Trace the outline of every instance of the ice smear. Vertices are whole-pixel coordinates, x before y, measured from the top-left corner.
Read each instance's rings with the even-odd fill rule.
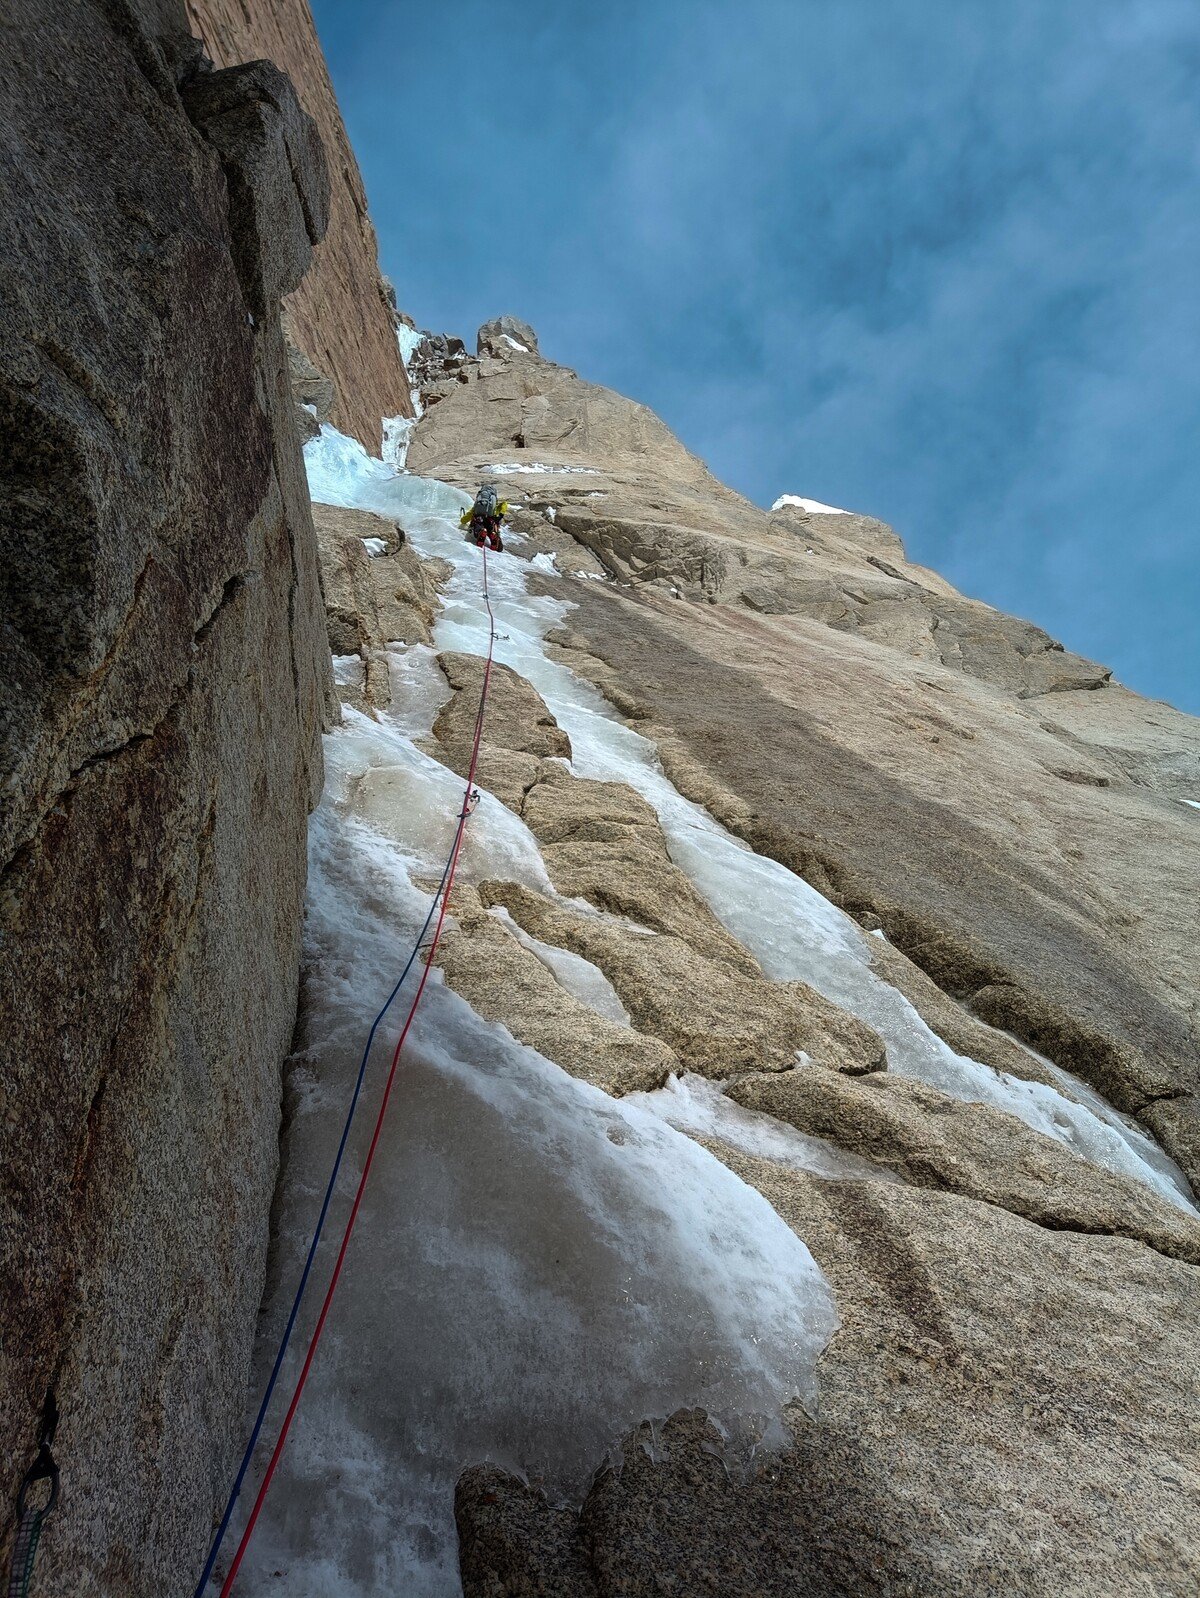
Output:
[[[551,465],[540,463],[495,463],[484,468],[491,473],[510,475],[515,474],[588,475],[600,475],[596,469],[579,466]]]
[[[248,1579],[288,1598],[367,1598],[383,1591],[432,1596],[459,1592],[453,1513],[454,1480],[465,1465],[487,1459],[545,1482],[552,1494],[578,1498],[595,1468],[631,1426],[684,1405],[704,1404],[745,1448],[792,1391],[811,1398],[813,1360],[835,1328],[829,1294],[807,1251],[764,1200],[661,1120],[576,1081],[477,1016],[435,976],[427,989],[333,1318],[249,1559]],[[327,741],[331,786],[313,822],[307,948],[306,1040],[292,1071],[276,1294],[269,1303],[264,1350],[278,1331],[369,1013],[387,987],[428,901],[412,887],[413,874],[435,874],[429,839],[396,845],[354,814],[365,762],[388,767],[396,755],[393,731],[351,716]]]
[[[663,1089],[627,1095],[623,1102],[636,1104],[662,1118],[667,1124],[696,1137],[723,1142],[747,1154],[827,1179],[838,1180],[866,1180],[900,1183],[899,1176],[867,1159],[847,1153],[826,1140],[803,1133],[772,1116],[753,1111],[728,1098],[719,1085],[691,1072],[680,1078],[671,1075]]]
[[[845,515],[850,513],[838,507],[834,507],[808,498],[785,494],[776,499],[770,508],[773,512],[789,506],[794,506],[802,509],[811,514],[832,514]]]
[[[1066,1096],[1041,1083],[1028,1082],[957,1054],[930,1030],[907,999],[873,971],[868,938],[854,922],[807,883],[773,860],[755,854],[700,807],[683,798],[663,773],[652,744],[618,720],[597,690],[560,663],[546,658],[541,640],[569,611],[569,602],[525,593],[526,562],[504,559],[490,564],[493,601],[504,637],[497,656],[533,683],[572,740],[575,770],[581,776],[628,782],[655,807],[675,861],[683,868],[727,927],[756,955],[767,975],[778,980],[802,979],[876,1028],[887,1043],[890,1069],[914,1076],[962,1100],[987,1103],[1016,1116],[1094,1163],[1137,1179],[1182,1208],[1194,1209],[1186,1180],[1173,1162],[1141,1132],[1099,1115],[1076,1095]],[[478,554],[465,546],[447,515],[467,498],[448,488],[410,477],[383,484],[358,446],[327,428],[305,448],[311,474],[349,498],[336,500],[396,514],[412,500],[431,506],[431,514],[414,524],[413,542],[421,553],[441,555],[456,567],[435,632],[438,647],[480,653],[486,648],[485,618],[479,601]],[[439,490],[451,497],[441,517],[432,511]]]
[[[1195,809],[1200,810],[1200,800],[1184,799],[1181,802],[1185,805]]]
[[[601,970],[582,956],[538,940],[521,928],[504,907],[494,907],[489,913],[501,921],[520,944],[534,954],[552,973],[563,989],[601,1015],[622,1026],[630,1027],[631,1020],[611,983]]]
[[[396,336],[402,359],[407,365],[425,337],[424,332],[401,323],[396,326]]]
[[[420,414],[419,408],[415,417],[394,416],[383,419],[381,456],[383,463],[397,473],[404,470],[413,431]]]
[[[794,1395],[813,1401],[815,1359],[837,1325],[829,1290],[806,1248],[764,1199],[662,1118],[580,1083],[478,1016],[433,973],[409,1044],[337,1303],[247,1563],[247,1587],[293,1598],[367,1598],[384,1591],[429,1598],[459,1593],[453,1487],[464,1466],[487,1459],[542,1482],[553,1497],[580,1497],[594,1471],[633,1425],[701,1404],[727,1434],[732,1458],[780,1435],[780,1406]],[[282,1325],[369,1019],[393,982],[430,902],[420,886],[440,875],[461,797],[461,780],[417,749],[446,691],[428,648],[388,652],[401,703],[382,721],[351,710],[325,741],[327,787],[311,826],[303,1048],[291,1063],[278,1236],[258,1358],[267,1360]],[[412,538],[453,548],[477,582],[480,558],[453,525],[467,495],[414,478],[394,479],[349,441],[334,439],[309,462],[316,496],[399,514]],[[516,877],[550,891],[535,841],[518,818],[484,794],[467,836],[465,874]],[[358,1171],[399,1014],[380,1041],[339,1189],[342,1213]],[[578,962],[567,979],[599,1001],[603,979]],[[288,1374],[294,1376],[317,1305],[306,1305]],[[511,559],[489,562],[502,595],[514,594]],[[467,626],[466,589],[448,598]]]

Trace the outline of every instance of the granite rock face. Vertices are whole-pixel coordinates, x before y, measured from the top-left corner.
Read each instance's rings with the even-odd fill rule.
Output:
[[[651,412],[551,362],[511,351],[505,359],[486,354],[431,382],[409,455],[410,468],[471,489],[486,476],[519,505],[520,528],[566,572],[606,572],[609,582],[546,577],[547,589],[574,602],[560,654],[654,740],[673,782],[758,850],[781,860],[869,927],[877,927],[945,995],[964,1004],[955,1031],[977,1018],[1020,1037],[1139,1117],[1195,1178],[1200,1176],[1200,1045],[1193,1001],[1200,973],[1191,925],[1200,866],[1200,827],[1183,800],[1200,790],[1200,723],[1164,705],[1146,702],[1030,625],[956,593],[941,577],[905,559],[902,543],[885,524],[849,513],[764,512],[722,486]],[[489,469],[508,463],[549,470],[507,474]],[[588,567],[560,552],[567,543],[588,556]]]
[[[580,780],[549,749],[545,707],[529,684],[511,681],[503,714],[485,724],[494,789],[531,827],[559,899],[510,882],[484,881],[461,915],[446,962],[446,978],[492,1019],[607,1092],[629,1092],[664,1064],[708,1077],[751,1121],[711,1123],[710,1151],[762,1193],[808,1245],[833,1286],[843,1327],[818,1363],[819,1414],[790,1413],[791,1445],[731,1471],[703,1414],[681,1414],[628,1438],[623,1469],[601,1469],[580,1509],[561,1508],[492,1464],[464,1472],[455,1504],[467,1598],[547,1594],[957,1598],[962,1593],[1174,1598],[1197,1579],[1195,1429],[1200,1409],[1200,1340],[1191,1307],[1200,1291],[1200,1225],[1145,1186],[1089,1163],[1012,1116],[895,1074],[871,1031],[797,984],[768,982],[739,944],[692,912],[649,806],[623,785]],[[911,561],[885,524],[845,512],[760,511],[726,490],[647,412],[541,358],[498,346],[430,371],[410,464],[468,489],[489,476],[514,501],[512,559],[551,553],[530,586],[574,604],[548,652],[594,684],[656,747],[668,777],[756,849],[789,865],[872,930],[871,962],[951,1047],[1008,1074],[1062,1088],[1061,1065],[1109,1095],[1197,1176],[1195,962],[1190,883],[1197,873],[1197,832],[1185,805],[1200,772],[1200,733],[1191,718],[1141,700],[1031,626],[969,600]],[[619,1061],[572,997],[544,981],[548,949],[588,959],[612,985],[629,1020]],[[480,667],[456,656],[431,750],[461,771]],[[875,1166],[814,1177],[779,1152],[787,1129]],[[638,1039],[666,1048],[659,1058],[632,1054]]]
[[[190,23],[216,65],[225,67],[267,58],[290,77],[302,108],[310,115],[327,153],[330,178],[330,223],[309,272],[285,302],[285,321],[290,339],[335,387],[329,418],[340,430],[358,438],[372,455],[380,454],[382,417],[413,416],[408,380],[396,338],[395,312],[379,268],[377,243],[356,158],[351,148],[307,0],[186,0]]]
[[[1193,1313],[1197,1271],[1129,1241],[1045,1230],[994,1207],[957,1197],[871,1182],[825,1182],[722,1150],[721,1157],[762,1192],[806,1241],[834,1289],[842,1326],[819,1363],[820,1402],[816,1420],[792,1410],[793,1446],[731,1472],[721,1458],[720,1440],[701,1414],[682,1414],[627,1438],[623,1469],[601,1471],[579,1512],[553,1507],[520,1481],[489,1465],[461,1477],[455,1502],[466,1598],[562,1594],[587,1598],[646,1598],[666,1592],[700,1598],[956,1598],[965,1593],[1046,1598],[1168,1598],[1194,1587],[1200,1548],[1192,1503],[1200,1484],[1193,1441],[1200,1363]]]
[[[293,419],[278,298],[297,289],[323,224],[328,181],[319,142],[284,76],[269,66],[209,71],[172,0],[121,7],[67,0],[51,8],[18,3],[3,56],[1,439],[4,456],[0,575],[0,1016],[3,1152],[0,1197],[0,1466],[6,1507],[30,1458],[45,1390],[58,1392],[63,1501],[41,1540],[37,1591],[142,1596],[190,1589],[240,1432],[277,1160],[280,1076],[295,1018],[307,814],[318,793],[329,679],[315,542]]]

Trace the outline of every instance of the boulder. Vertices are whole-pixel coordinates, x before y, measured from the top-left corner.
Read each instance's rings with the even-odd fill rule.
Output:
[[[477,354],[496,356],[506,360],[514,354],[539,354],[537,335],[529,324],[511,315],[503,315],[484,323],[477,331]]]

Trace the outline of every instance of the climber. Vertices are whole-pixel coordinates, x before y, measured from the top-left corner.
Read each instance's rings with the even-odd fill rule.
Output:
[[[460,526],[467,530],[477,546],[482,547],[486,544],[490,549],[502,552],[503,546],[500,535],[502,521],[509,508],[507,501],[499,500],[494,485],[485,484],[480,486],[472,506],[465,510],[460,518]]]

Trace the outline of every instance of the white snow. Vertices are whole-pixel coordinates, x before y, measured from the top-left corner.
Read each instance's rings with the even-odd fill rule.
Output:
[[[375,536],[362,538],[362,542],[369,557],[377,558],[386,554],[388,546],[385,539]]]
[[[1180,802],[1190,807],[1200,810],[1200,800],[1185,799]]]
[[[556,509],[552,506],[547,506],[544,510],[545,519],[553,523],[556,519]]]
[[[793,1394],[812,1401],[815,1358],[837,1325],[828,1288],[803,1244],[760,1196],[659,1115],[582,1084],[473,1013],[433,972],[409,1043],[339,1296],[247,1565],[250,1586],[292,1598],[364,1598],[386,1590],[426,1598],[459,1592],[452,1492],[462,1467],[485,1458],[542,1480],[553,1495],[580,1497],[593,1471],[633,1424],[702,1404],[725,1431],[733,1458],[779,1432],[780,1406]],[[382,721],[349,709],[326,741],[327,790],[311,826],[305,1047],[291,1067],[277,1265],[259,1358],[267,1358],[284,1316],[369,1020],[393,981],[430,902],[419,886],[439,877],[461,801],[462,781],[418,749],[447,691],[428,647],[388,651],[398,704]],[[453,560],[437,647],[480,636],[480,557],[456,526],[468,496],[435,481],[393,476],[355,443],[326,429],[307,456],[313,496],[401,517],[415,545]],[[485,793],[466,833],[463,878],[512,877],[552,893],[535,840],[518,818]],[[529,940],[565,988],[618,1022],[625,1014],[605,977],[587,962]],[[524,562],[494,557],[488,567],[501,632],[520,601],[547,627],[563,606],[524,598]],[[402,1009],[382,1036],[366,1089],[373,1108]],[[356,1128],[340,1188],[343,1207],[370,1131],[369,1114]],[[316,1303],[307,1304],[289,1370],[294,1375]]]
[[[802,509],[811,514],[832,514],[845,515],[850,513],[838,507],[834,507],[811,499],[785,494],[776,499],[770,508],[773,512],[789,506],[794,506]]]
[[[532,568],[550,575],[560,575],[553,556],[547,553],[540,552],[531,557],[529,564]]]
[[[494,463],[483,468],[491,473],[508,475],[515,474],[586,475],[600,475],[597,469],[576,466],[550,465],[542,463]]]
[[[530,353],[527,346],[507,334],[500,335],[504,340],[513,350],[523,353]]]

